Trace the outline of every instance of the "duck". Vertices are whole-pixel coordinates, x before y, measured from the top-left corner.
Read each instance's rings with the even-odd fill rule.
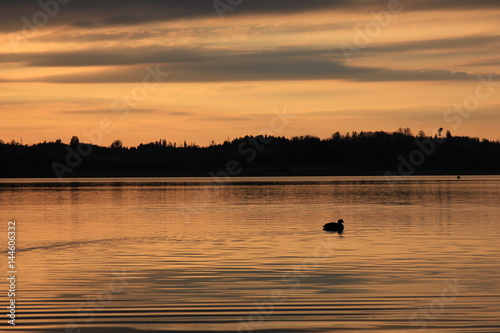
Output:
[[[330,231],[337,231],[340,233],[342,233],[344,229],[343,223],[345,222],[341,219],[339,219],[338,222],[332,222],[328,223],[323,226],[323,230]]]

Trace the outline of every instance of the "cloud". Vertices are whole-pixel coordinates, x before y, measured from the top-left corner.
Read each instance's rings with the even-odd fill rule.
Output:
[[[144,30],[122,31],[88,32],[90,31],[80,32],[81,31],[75,32],[74,30],[70,32],[59,31],[43,36],[38,36],[36,41],[43,42],[59,42],[62,40],[68,40],[77,41],[80,43],[113,41],[111,42],[124,41],[131,41],[152,38],[160,36],[161,32],[158,30]]]
[[[166,64],[161,65],[162,71],[168,71],[172,74],[163,82],[178,83],[209,82],[267,81],[325,80],[346,80],[363,82],[414,81],[476,81],[478,76],[463,72],[454,72],[439,70],[426,71],[410,70],[393,70],[381,68],[359,67],[350,67],[336,62],[306,62],[302,61],[290,62],[276,62],[264,62],[226,66],[218,63],[211,67],[192,66],[188,68],[177,68],[173,69]],[[83,84],[114,83],[141,83],[147,73],[143,68],[124,68],[100,70],[84,73],[45,76],[29,79],[12,80],[11,82],[36,82],[70,84],[72,83]],[[500,77],[494,75],[493,79],[497,81]]]
[[[174,48],[152,47],[138,47],[136,48],[116,48],[105,50],[85,50],[73,52],[54,52],[32,53],[24,53],[18,54],[12,53],[0,55],[0,63],[23,63],[27,66],[48,67],[71,67],[94,66],[117,66],[142,64],[192,62],[201,61],[205,56],[202,54],[200,49],[188,48]],[[207,49],[207,53],[211,52]]]
[[[216,59],[227,58],[228,67],[239,59],[245,59],[245,62],[255,62],[265,58],[296,59],[301,58],[315,61],[325,59],[331,59],[341,62],[344,58],[342,50],[338,47],[327,48],[303,47],[292,46],[248,51],[244,50],[224,48],[194,47],[166,47],[159,45],[150,45],[139,47],[120,47],[93,49],[86,49],[78,51],[60,52],[26,53],[6,53],[0,54],[0,63],[21,63],[27,66],[50,67],[112,66],[151,64],[161,63],[175,65],[208,63],[211,67]],[[482,36],[475,35],[457,37],[415,41],[396,42],[365,47],[359,56],[368,56],[378,53],[399,53],[419,50],[446,51],[454,50],[458,52],[471,49],[480,50],[485,48],[496,49],[500,43],[500,36],[492,35]],[[98,38],[102,35],[93,35]],[[492,62],[493,66],[498,62]]]
[[[175,21],[196,18],[217,18],[217,14],[213,4],[214,0],[193,1],[179,0],[144,0],[140,1],[132,0],[109,0],[105,1],[95,0],[74,0],[64,5],[46,7],[55,14],[50,19],[50,24],[55,26],[64,25],[69,25],[81,28],[88,28],[118,26],[130,26],[149,23]],[[272,0],[245,0],[229,13],[233,18],[242,15],[279,14],[283,15],[309,11],[344,10],[366,12],[377,9],[381,10],[387,8],[388,0],[338,0],[334,1],[318,0]],[[42,9],[36,0],[25,1],[11,0],[3,0],[2,5],[2,12],[0,22],[0,31],[7,32],[20,31],[24,24],[21,18],[25,17],[31,22],[34,15]],[[430,0],[408,1],[400,0],[401,4],[406,11],[421,10],[459,9],[464,10],[483,8],[500,8],[500,3],[495,0],[472,1],[468,0]],[[54,3],[56,2],[47,0],[40,3]]]
[[[109,108],[105,108],[83,109],[78,109],[60,110],[55,112],[55,113],[62,114],[83,114],[87,115],[92,114],[114,114],[114,113],[111,107]],[[153,113],[158,112],[161,110],[155,109],[146,109],[134,108],[133,111],[135,113]]]
[[[182,111],[163,111],[162,110],[163,114],[170,116],[189,116],[194,115],[197,113]]]
[[[466,66],[500,66],[500,58],[496,58],[492,59],[484,60],[479,60],[465,64],[463,65]]]
[[[67,4],[59,6],[58,13],[51,18],[51,25],[69,25],[81,28],[93,28],[115,26],[130,26],[155,22],[164,22],[203,17],[212,18],[218,18],[212,0],[197,1],[173,0],[162,1],[150,0],[135,1],[131,0],[109,0],[105,1],[91,0],[82,1],[74,0]],[[331,8],[338,8],[344,6],[352,5],[355,1],[343,0],[332,2],[317,0],[311,0],[306,3],[302,1],[278,0],[273,1],[253,0],[243,2],[237,11],[233,11],[233,15],[251,14],[290,13]],[[23,23],[21,19],[25,16],[29,20],[41,9],[36,0],[29,1],[3,0],[2,5],[2,20],[0,20],[0,31],[8,32],[21,30]]]
[[[401,52],[421,50],[454,50],[473,49],[477,50],[481,48],[486,48],[497,49],[500,42],[500,35],[473,35],[471,36],[465,36],[415,41],[399,42],[366,47],[361,54],[369,55],[371,53],[376,53]]]
[[[49,75],[27,79],[10,80],[14,82],[79,83],[141,83],[147,74],[146,65],[159,63],[162,72],[172,73],[165,81],[170,82],[217,82],[262,81],[319,80],[344,80],[369,82],[402,81],[477,80],[476,76],[469,73],[438,70],[395,70],[387,68],[351,66],[345,62],[339,49],[322,49],[318,50],[293,47],[273,50],[242,51],[226,49],[194,48],[159,48],[152,50],[142,48],[111,51],[89,51],[70,53],[34,54],[18,54],[18,61],[25,61],[30,66],[110,66],[106,68],[94,69],[67,74]],[[2,61],[14,61],[14,55],[5,55]],[[437,42],[429,42],[429,47]],[[413,46],[406,45],[407,50]]]
[[[473,73],[447,71],[424,64],[426,70],[416,70],[414,65],[411,70],[391,69],[391,64],[356,66],[356,62],[348,64],[339,45],[335,42],[328,48],[325,44],[271,47],[267,43],[259,49],[259,45],[235,43],[235,37],[228,43],[208,43],[206,39],[197,46],[181,46],[169,47],[164,44],[151,44],[151,38],[166,30],[138,29],[129,31],[85,30],[78,31],[71,29],[61,35],[71,39],[95,42],[111,40],[117,43],[82,44],[83,49],[76,51],[57,51],[10,53],[0,53],[0,63],[17,64],[21,67],[68,67],[67,74],[46,75],[24,79],[1,77],[0,82],[94,83],[140,83],[146,75],[145,67],[160,64],[164,71],[172,72],[167,82],[227,82],[250,81],[331,80],[346,80],[363,82],[408,81],[424,81],[477,80],[477,75]],[[471,35],[458,37],[374,44],[364,47],[360,54],[352,57],[368,57],[379,54],[386,55],[394,53],[409,57],[417,57],[418,51],[431,51],[434,56],[444,54],[491,53],[500,45],[500,36],[490,35]],[[145,0],[139,7],[136,1],[124,1],[113,11],[116,1],[99,2],[89,1],[89,8],[95,5],[95,15],[88,14],[82,3],[74,1],[65,6],[73,5],[81,9],[80,20],[68,24],[85,26],[81,18],[92,17],[90,27],[100,24],[104,17],[110,25],[126,24],[127,19],[133,24],[138,20],[131,17],[140,13],[148,13],[154,17],[167,8],[179,14],[177,18],[205,15],[206,5],[213,11],[212,2],[200,2],[188,4],[180,1],[161,1]],[[241,2],[241,9],[247,8],[249,13],[277,12],[290,13],[301,8],[305,10],[369,8],[387,4],[387,2],[350,0],[332,2],[322,1],[285,1],[267,2],[255,0]],[[422,0],[417,8],[441,8],[454,6],[465,8],[469,2],[457,1],[443,1],[438,5]],[[216,34],[217,27],[201,25],[186,30],[209,31],[210,35]],[[5,9],[28,8],[7,0]],[[64,14],[66,7],[60,7],[60,15],[70,15],[75,7]],[[41,37],[57,40],[58,32]],[[288,26],[282,29],[293,31],[302,27]],[[315,27],[321,31],[329,28],[323,24]],[[133,44],[123,43],[123,40],[134,40]],[[384,57],[378,57],[378,64],[384,61]],[[488,6],[493,6],[493,2],[485,1]],[[83,71],[79,67],[92,67]],[[175,32],[175,27],[165,29]],[[36,69],[37,73],[49,71]],[[66,70],[58,68],[57,73]],[[165,20],[169,20],[169,15],[165,15]],[[73,67],[74,73],[69,72]]]
[[[197,117],[198,120],[209,122],[214,122],[218,123],[223,122],[231,122],[246,121],[251,120],[251,118],[242,116],[234,116],[214,115],[205,115]]]

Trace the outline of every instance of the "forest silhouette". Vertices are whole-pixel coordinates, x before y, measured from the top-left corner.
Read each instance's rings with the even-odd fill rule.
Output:
[[[81,143],[77,136],[73,136],[68,144],[59,140],[28,145],[13,141],[6,143],[0,140],[0,177],[143,177],[195,177],[263,176],[378,175],[467,174],[500,174],[500,142],[464,136],[454,136],[448,131],[444,135],[441,127],[433,136],[427,136],[422,130],[414,136],[409,128],[402,128],[394,132],[355,132],[343,134],[337,132],[325,140],[310,135],[287,138],[267,135],[241,137],[218,144],[214,142],[206,147],[184,143],[180,145],[163,139],[133,147],[124,147],[120,140],[116,140],[108,147]]]

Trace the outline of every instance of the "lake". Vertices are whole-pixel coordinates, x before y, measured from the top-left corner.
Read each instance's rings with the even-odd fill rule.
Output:
[[[0,216],[7,235],[7,221],[16,220],[16,325],[8,327],[9,331],[28,332],[418,332],[500,332],[500,176],[464,176],[459,180],[452,176],[414,176],[392,182],[383,177],[318,177],[236,178],[220,182],[205,178],[4,179],[0,181]],[[1,295],[3,326],[7,326],[7,253],[2,259]],[[323,224],[340,218],[346,222],[343,235],[322,231]]]

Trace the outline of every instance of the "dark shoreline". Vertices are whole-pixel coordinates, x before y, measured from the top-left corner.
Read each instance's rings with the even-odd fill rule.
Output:
[[[362,132],[343,135],[336,133],[327,139],[305,136],[289,138],[266,136],[248,136],[205,147],[184,144],[181,148],[164,140],[139,145],[135,147],[123,147],[120,143],[105,147],[81,143],[75,136],[68,145],[60,141],[40,143],[32,146],[0,142],[0,178],[75,178],[124,177],[279,177],[330,176],[375,176],[444,175],[500,175],[500,142],[468,137],[454,137],[448,132],[446,137],[414,136],[408,130],[393,133],[379,132]]]
[[[393,171],[389,174],[385,174],[386,171],[382,172],[348,173],[350,172],[340,173],[339,172],[333,173],[304,172],[298,173],[265,173],[251,172],[247,173],[243,172],[239,175],[230,176],[226,177],[222,176],[218,177],[212,176],[206,173],[163,173],[161,172],[145,173],[87,173],[75,172],[70,175],[63,177],[59,179],[98,178],[188,178],[200,178],[229,179],[248,178],[271,177],[352,177],[372,177],[376,176],[381,177],[399,177],[424,176],[448,176],[456,178],[458,176],[495,176],[500,175],[500,171],[468,172],[470,171],[442,172],[416,172],[410,175],[399,175]],[[39,175],[35,176],[23,175],[0,175],[0,179],[58,179],[53,175]]]

